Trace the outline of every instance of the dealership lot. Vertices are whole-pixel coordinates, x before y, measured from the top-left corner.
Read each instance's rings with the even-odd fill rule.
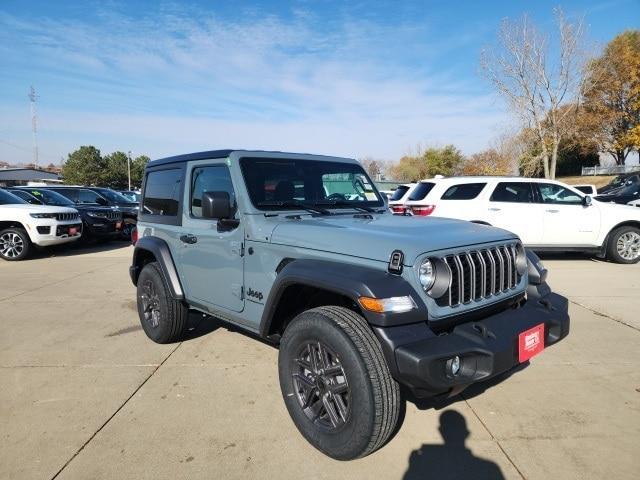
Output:
[[[637,447],[640,442],[640,265],[616,265],[578,256],[550,256],[545,259],[552,288],[571,300],[572,330],[570,336],[503,382],[492,382],[484,392],[476,389],[445,403],[408,403],[404,424],[386,447],[366,458],[348,463],[333,461],[313,449],[298,433],[285,410],[277,381],[277,351],[213,320],[192,314],[188,339],[176,345],[155,345],[144,336],[137,318],[134,289],[127,276],[132,247],[115,243],[98,247],[49,252],[27,261],[0,264],[0,314],[2,330],[0,347],[0,478],[320,478],[479,478],[483,472],[490,478],[636,478],[640,463]]]

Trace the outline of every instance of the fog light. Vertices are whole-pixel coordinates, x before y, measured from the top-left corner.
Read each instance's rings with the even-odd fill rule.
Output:
[[[447,369],[450,376],[456,376],[459,374],[461,365],[460,357],[458,356],[454,356],[454,357],[450,359],[447,363]]]

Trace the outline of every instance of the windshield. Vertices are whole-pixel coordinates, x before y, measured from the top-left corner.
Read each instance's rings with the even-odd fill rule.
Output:
[[[27,204],[27,202],[16,196],[6,191],[2,190],[0,190],[0,205],[15,204]]]
[[[75,204],[67,198],[60,194],[56,192],[48,190],[42,189],[30,189],[26,191],[46,205],[59,206],[74,206]]]
[[[394,201],[401,200],[402,198],[409,189],[409,187],[404,185],[400,185],[393,193],[391,197],[390,196],[390,201]]]
[[[132,201],[121,194],[112,190],[105,188],[100,188],[95,190],[112,202],[119,203],[132,203]]]
[[[325,161],[290,159],[258,158],[243,158],[240,162],[243,175],[253,205],[262,210],[283,209],[300,209],[300,205],[311,206],[323,206],[331,208],[351,208],[381,207],[385,204],[360,164]]]

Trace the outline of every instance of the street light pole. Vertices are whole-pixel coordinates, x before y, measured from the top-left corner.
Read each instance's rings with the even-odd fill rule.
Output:
[[[127,161],[128,173],[128,190],[131,191],[131,167],[130,169],[131,161],[131,151],[128,151]]]

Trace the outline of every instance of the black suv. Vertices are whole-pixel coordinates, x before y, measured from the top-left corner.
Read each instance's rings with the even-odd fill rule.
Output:
[[[97,204],[75,204],[68,198],[54,191],[45,188],[35,187],[13,187],[6,190],[31,204],[42,205],[62,206],[74,208],[78,211],[81,217],[83,225],[83,238],[106,239],[114,239],[121,235],[123,224],[123,217],[121,212],[108,207],[101,206]]]
[[[106,206],[112,207],[123,214],[123,225],[121,233],[122,237],[129,240],[133,230],[137,222],[137,217],[139,208],[139,204],[130,200],[121,194],[108,188],[98,187],[68,186],[48,186],[47,189],[60,193],[69,199],[77,205],[90,204]]]

